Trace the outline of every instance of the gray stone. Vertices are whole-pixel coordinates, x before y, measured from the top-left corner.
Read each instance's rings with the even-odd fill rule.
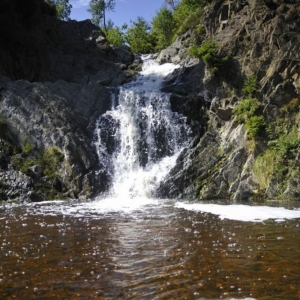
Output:
[[[172,47],[169,47],[169,48],[162,50],[159,55],[157,59],[157,61],[161,64],[167,63],[168,62],[172,62],[173,58],[176,57],[178,52],[176,48]]]
[[[235,193],[232,198],[233,201],[238,201],[243,200],[241,201],[249,200],[250,197],[254,194],[253,189],[253,188],[249,183],[245,181],[241,181],[239,184],[239,185],[236,192]]]

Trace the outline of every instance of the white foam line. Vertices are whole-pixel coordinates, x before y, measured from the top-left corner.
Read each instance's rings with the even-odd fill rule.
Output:
[[[187,210],[190,210],[202,212],[211,213],[220,217],[220,219],[226,219],[239,221],[250,222],[261,222],[265,220],[271,219],[275,219],[277,221],[282,221],[288,219],[295,219],[300,218],[300,210],[289,210],[282,207],[255,206],[243,205],[229,205],[207,204],[195,203],[193,204],[178,202],[174,206],[178,208],[183,208]]]

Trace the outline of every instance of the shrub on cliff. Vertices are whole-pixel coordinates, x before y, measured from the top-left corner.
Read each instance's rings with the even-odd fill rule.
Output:
[[[268,144],[268,148],[256,158],[253,167],[253,171],[257,178],[261,189],[267,189],[271,181],[272,180],[278,183],[277,187],[278,191],[278,194],[282,194],[287,186],[285,184],[289,179],[298,178],[299,170],[296,158],[300,147],[300,141],[298,135],[298,128],[294,125],[291,124],[290,120],[279,119],[267,126],[267,132],[271,140]]]
[[[265,128],[266,124],[263,116],[259,115],[261,116],[253,116],[248,119],[246,119],[245,124],[245,125],[248,135],[251,139],[255,139],[258,138],[263,129]]]
[[[247,98],[243,100],[233,109],[233,114],[234,114],[237,122],[245,124],[245,125],[248,135],[251,139],[255,139],[259,137],[266,125],[266,123],[263,116],[259,114],[259,111],[262,105],[261,104],[257,99],[253,98]]]
[[[233,114],[234,114],[238,123],[243,123],[248,119],[254,116],[258,113],[258,111],[261,106],[261,104],[257,99],[253,98],[246,98],[248,99],[243,99],[233,110]]]
[[[177,6],[174,10],[173,15],[174,20],[175,24],[174,30],[178,35],[182,34],[192,27],[195,26],[200,23],[202,12],[202,9],[212,1],[204,0],[182,0]],[[198,16],[196,17],[195,12]],[[200,12],[200,16],[198,13],[199,12]]]
[[[249,97],[253,97],[255,93],[257,90],[257,80],[256,76],[252,75],[245,80],[244,85],[242,91]]]
[[[217,43],[210,39],[205,40],[200,47],[196,46],[191,47],[189,51],[189,54],[194,57],[200,58],[207,66],[209,70],[213,73],[219,70],[220,67],[228,60],[228,56],[223,56],[218,53],[219,48]]]

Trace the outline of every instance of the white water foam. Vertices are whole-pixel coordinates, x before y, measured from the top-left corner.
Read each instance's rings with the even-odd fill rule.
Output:
[[[265,220],[271,219],[275,219],[277,221],[283,221],[287,219],[295,219],[300,218],[300,210],[289,210],[282,207],[255,206],[241,205],[221,205],[215,204],[189,203],[177,202],[175,206],[178,208],[183,208],[187,210],[197,211],[201,212],[210,213],[218,216],[222,219],[226,219],[247,222],[261,222]]]
[[[148,57],[143,57],[143,65],[141,73],[136,79],[120,88],[116,106],[102,116],[97,125],[95,135],[97,140],[95,144],[98,150],[99,160],[105,164],[112,179],[112,184],[109,196],[115,198],[119,198],[122,202],[126,199],[150,197],[160,181],[164,178],[175,164],[177,158],[182,149],[188,144],[190,130],[184,117],[171,111],[170,102],[170,95],[159,91],[165,77],[179,67],[171,63],[161,65]]]

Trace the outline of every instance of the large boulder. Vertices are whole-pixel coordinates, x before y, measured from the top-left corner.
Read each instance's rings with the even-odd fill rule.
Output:
[[[49,82],[43,83],[31,83],[23,81],[8,82],[2,93],[0,111],[5,118],[10,131],[14,137],[14,143],[24,149],[25,145],[33,150],[19,159],[12,157],[12,167],[17,170],[30,160],[37,161],[43,152],[56,146],[63,155],[63,160],[56,168],[57,178],[61,181],[58,191],[64,194],[74,197],[92,197],[107,189],[110,179],[105,172],[105,165],[99,161],[96,148],[93,141],[95,124],[99,116],[107,111],[111,106],[110,93],[108,89],[98,84],[81,85],[67,82],[61,80],[54,83]],[[36,186],[46,179],[32,171],[26,173],[32,177],[33,183]],[[46,180],[48,184],[52,183],[53,189],[57,189],[57,183],[50,179]]]

